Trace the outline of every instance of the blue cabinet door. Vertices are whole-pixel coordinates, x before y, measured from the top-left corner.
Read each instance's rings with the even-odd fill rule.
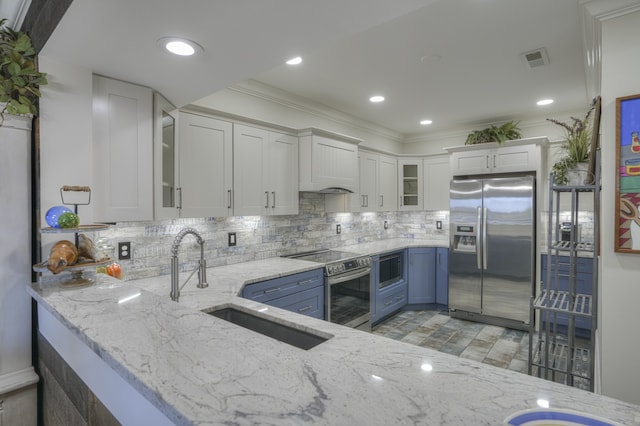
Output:
[[[436,303],[436,248],[408,248],[408,273],[407,277],[408,285],[408,304],[431,304]]]
[[[437,269],[436,276],[436,304],[448,305],[448,287],[449,269],[448,265],[449,249],[448,247],[440,247],[436,249],[436,265]]]
[[[589,258],[577,258],[576,277],[576,293],[592,295],[593,269],[592,264],[593,260]],[[562,291],[569,291],[569,257],[560,255],[558,265],[557,290]],[[575,316],[575,325],[577,330],[577,334],[581,336],[589,336],[591,328],[591,318],[583,316]],[[542,289],[546,288],[547,272],[549,267],[548,256],[542,255],[541,275],[542,283]],[[559,313],[555,315],[555,319],[557,325],[568,326],[568,318],[567,314]],[[556,266],[555,262],[551,262],[551,267],[552,281]],[[555,320],[551,318],[552,323]]]

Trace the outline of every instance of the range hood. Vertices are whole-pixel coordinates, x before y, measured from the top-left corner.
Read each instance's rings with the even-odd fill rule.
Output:
[[[353,193],[358,191],[358,145],[363,140],[336,133],[313,128],[299,131],[299,190],[303,192],[311,192],[335,194]]]
[[[303,192],[311,192],[327,194],[350,194],[355,192],[351,190],[346,188],[336,187],[326,187],[328,188],[323,188],[315,190],[308,190]]]

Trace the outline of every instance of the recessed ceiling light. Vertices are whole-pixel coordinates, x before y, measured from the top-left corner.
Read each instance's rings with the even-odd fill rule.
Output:
[[[420,121],[420,124],[423,125],[428,125],[432,124],[432,120],[429,120],[428,119]]]
[[[552,99],[544,99],[537,102],[538,107],[539,106],[549,105],[553,103],[555,101]]]
[[[302,58],[298,56],[298,57],[293,58],[287,61],[286,60],[286,64],[291,65],[297,65],[301,63],[302,63]]]
[[[176,37],[165,37],[158,40],[157,44],[166,51],[175,55],[182,56],[190,56],[194,55],[203,51],[202,47],[196,43],[190,40],[185,39]]]
[[[384,96],[376,95],[369,98],[370,102],[375,103],[383,102],[385,100]]]

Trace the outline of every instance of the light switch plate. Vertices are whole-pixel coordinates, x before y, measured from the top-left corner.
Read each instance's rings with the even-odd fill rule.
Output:
[[[232,232],[228,233],[228,246],[236,246],[236,234],[235,232]]]
[[[438,230],[442,230],[442,221],[438,220],[437,222],[436,220],[436,229]]]
[[[336,226],[336,234],[341,234],[341,226],[342,225],[338,224]]]

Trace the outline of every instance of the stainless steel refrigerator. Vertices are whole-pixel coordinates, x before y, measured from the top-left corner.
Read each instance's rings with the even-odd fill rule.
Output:
[[[449,308],[451,316],[502,325],[515,328],[526,329],[529,321],[529,303],[534,291],[535,219],[535,181],[532,175],[502,177],[484,177],[452,180],[450,186],[450,240]]]

